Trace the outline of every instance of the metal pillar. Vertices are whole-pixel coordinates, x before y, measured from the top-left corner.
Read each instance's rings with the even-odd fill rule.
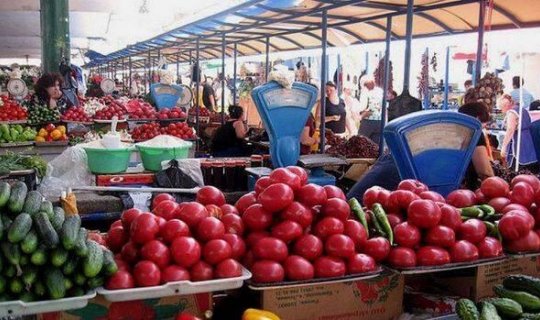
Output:
[[[478,36],[477,49],[475,67],[475,74],[473,80],[473,86],[480,80],[481,76],[482,62],[483,48],[484,38],[485,24],[486,4],[486,0],[480,0],[479,5],[480,8],[479,11]]]
[[[222,36],[222,69],[221,86],[222,90],[221,95],[221,120],[222,126],[225,122],[225,65],[226,47],[226,43],[225,32]]]
[[[132,58],[131,55],[128,59],[128,73],[129,79],[128,78],[129,89],[128,87],[129,92],[131,92],[132,84],[133,86],[132,79]]]
[[[176,68],[177,84],[181,83],[180,82],[180,52],[178,52],[176,58]]]
[[[341,62],[341,55],[339,54],[337,54],[337,70],[336,85],[338,89],[338,95],[341,97],[343,84],[340,82],[342,82],[340,79],[340,74],[342,73]]]
[[[269,51],[270,47],[270,37],[267,36],[266,38],[265,55],[265,82],[268,82],[268,78],[270,71]]]
[[[365,64],[366,68],[365,69],[368,74],[370,72],[369,67],[369,53],[367,50],[365,53]]]
[[[58,0],[52,1],[44,0],[40,0],[40,21],[41,27],[42,67],[44,72],[58,72],[60,63],[64,58],[69,65],[70,58],[70,47],[69,24],[69,0]]]
[[[450,47],[449,45],[446,49],[445,71],[444,86],[444,95],[443,110],[448,110],[449,92],[449,75],[450,55]]]
[[[383,90],[383,99],[381,109],[381,128],[380,132],[382,133],[386,124],[387,118],[387,108],[388,104],[387,97],[389,88],[390,72],[390,51],[392,28],[392,18],[390,15],[387,19],[385,46],[384,69],[383,81],[384,85]],[[379,156],[381,156],[384,148],[384,138],[381,133],[379,144]]]
[[[237,43],[234,43],[234,47],[233,66],[233,104],[236,105],[237,103],[237,88],[236,84],[237,78]]]
[[[192,50],[189,50],[189,63],[191,67],[192,65],[192,70],[194,65],[192,54]],[[193,72],[192,72],[191,76],[191,81],[190,85],[193,85],[194,81],[193,76]],[[195,70],[198,72],[200,70]],[[199,102],[194,103],[196,104]],[[194,100],[197,101],[199,100]],[[198,69],[198,65],[197,68]],[[196,76],[197,78],[197,75]]]
[[[430,65],[429,58],[429,50],[427,47],[425,50],[425,54],[427,58],[428,72],[427,76],[427,80],[426,87],[423,93],[423,109],[429,109],[430,104],[430,100],[429,77],[429,63]]]
[[[414,4],[414,0],[407,0],[407,7],[406,30],[406,38],[405,55],[404,68],[405,66],[404,73],[404,79],[403,92],[409,92],[410,74],[411,49],[412,37],[413,26]]]
[[[321,48],[322,46],[321,65],[321,74],[320,97],[320,148],[319,152],[324,154],[325,146],[325,131],[326,127],[325,123],[326,109],[325,84],[326,84],[328,75],[327,72],[327,14],[327,10],[323,10],[322,15],[322,41]]]
[[[196,75],[196,130],[197,134],[200,134],[200,129],[199,114],[200,108],[203,107],[199,105],[199,99],[200,89],[199,89],[201,77],[197,74]],[[197,69],[199,70],[195,70],[199,73],[201,71],[199,61],[200,55],[199,51],[200,47],[200,40],[198,37],[196,40],[196,61]],[[197,151],[198,149],[198,142],[197,144]]]
[[[149,50],[147,55],[148,63],[148,86],[150,92],[150,86],[152,82],[152,62],[151,53]]]

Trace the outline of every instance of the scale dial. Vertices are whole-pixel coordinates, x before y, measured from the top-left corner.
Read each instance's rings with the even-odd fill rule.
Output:
[[[435,123],[416,128],[406,133],[405,137],[412,155],[415,156],[425,151],[437,149],[456,150],[465,151],[469,146],[474,132],[472,129],[456,123]]]
[[[101,82],[100,87],[105,94],[109,94],[113,92],[115,88],[115,82],[111,79],[106,78],[108,79],[103,79]]]
[[[311,98],[311,94],[303,90],[295,89],[291,89],[282,88],[274,90],[269,90],[263,94],[263,98],[269,110],[273,109],[285,107],[294,107],[306,109],[313,107],[309,105]]]
[[[25,83],[22,79],[10,79],[7,84],[7,89],[9,93],[13,96],[17,97],[21,97],[25,95],[28,92],[27,87]]]
[[[183,107],[190,106],[193,98],[193,94],[191,89],[187,86],[182,84],[183,85],[179,85],[182,87],[182,90],[179,98],[177,104],[178,106]]]

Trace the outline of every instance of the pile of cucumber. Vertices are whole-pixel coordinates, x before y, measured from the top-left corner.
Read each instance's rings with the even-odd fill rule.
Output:
[[[531,320],[540,320],[540,279],[523,275],[510,275],[503,280],[503,284],[493,287],[498,298],[489,298],[482,301],[477,305],[472,301],[468,299],[460,299],[456,306],[456,312],[461,320],[489,320],[508,319]]]
[[[0,180],[0,301],[22,300],[28,302],[85,295],[90,290],[103,285],[106,277],[115,273],[117,269],[112,252],[104,248],[94,241],[87,239],[87,230],[81,227],[81,218],[77,215],[66,215],[61,207],[54,207],[50,201],[46,201],[38,191],[28,191],[27,186],[20,181],[10,185]]]

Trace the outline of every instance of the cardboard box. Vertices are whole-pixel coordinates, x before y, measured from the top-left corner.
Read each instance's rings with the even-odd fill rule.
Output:
[[[81,309],[43,314],[37,315],[37,320],[113,320],[117,319],[128,320],[161,320],[174,319],[179,312],[186,311],[191,313],[196,316],[204,318],[204,313],[212,309],[212,294],[208,293],[203,294],[180,296],[166,297],[159,299],[152,299],[135,301],[115,302],[108,301],[103,297],[99,295],[92,299],[86,307]]]
[[[540,276],[540,257],[524,257],[522,258],[509,258],[497,263],[489,265],[476,267],[470,271],[463,270],[463,276],[449,277],[442,275],[434,280],[439,284],[447,286],[449,291],[460,296],[466,297],[478,301],[484,298],[494,296],[493,286],[501,283],[506,276],[513,274],[521,274],[533,276]]]
[[[315,285],[282,289],[267,290],[262,293],[262,308],[276,313],[281,319],[288,320],[344,320],[375,319],[382,320],[391,319],[400,315],[402,311],[402,305],[404,285],[404,279],[402,275],[393,273],[388,273],[372,279],[353,282]]]

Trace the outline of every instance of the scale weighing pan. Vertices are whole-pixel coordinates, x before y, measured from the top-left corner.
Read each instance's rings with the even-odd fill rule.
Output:
[[[184,89],[180,86],[176,85],[166,85],[159,83],[155,83],[150,85],[150,92],[152,97],[155,102],[158,109],[175,107],[177,102],[181,98]]]
[[[390,149],[402,179],[416,179],[426,184],[431,190],[436,191],[445,196],[452,191],[459,188],[476,146],[482,132],[480,122],[473,117],[452,111],[436,111],[431,110],[418,112],[401,117],[388,123],[384,130],[384,137]]]
[[[318,90],[314,86],[302,83],[296,82],[292,85],[292,89],[284,88],[276,82],[273,81],[255,88],[252,92],[252,97],[266,129],[268,133],[270,142],[270,151],[273,167],[284,167],[292,165],[296,165],[300,155],[300,136],[316,100]]]

